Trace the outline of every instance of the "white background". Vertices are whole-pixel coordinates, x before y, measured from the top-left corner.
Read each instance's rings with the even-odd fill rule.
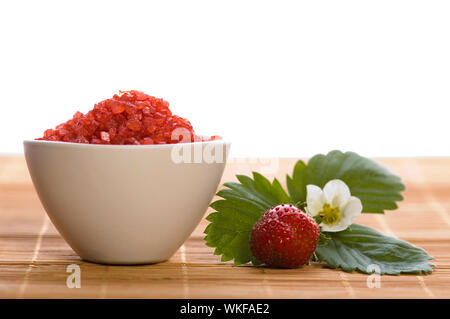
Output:
[[[198,133],[220,135],[233,142],[232,155],[241,157],[307,157],[333,149],[352,150],[367,156],[450,156],[450,117],[450,1],[247,1],[92,1],[0,1],[0,153],[22,153],[22,139],[42,136],[42,131],[69,119],[77,109],[86,113],[96,102],[110,97],[119,90],[136,89],[168,100],[174,113],[189,119]]]

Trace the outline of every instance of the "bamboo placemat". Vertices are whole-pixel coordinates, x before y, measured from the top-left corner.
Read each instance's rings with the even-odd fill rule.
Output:
[[[235,267],[228,263],[221,263],[219,257],[212,254],[213,250],[203,244],[203,231],[208,223],[203,220],[188,240],[168,262],[143,266],[105,266],[82,261],[63,240],[46,216],[31,183],[23,157],[0,157],[0,298],[450,298],[450,158],[404,159],[385,159],[379,160],[401,176],[406,184],[405,200],[401,202],[397,211],[389,212],[384,216],[365,214],[359,218],[357,222],[409,241],[425,249],[433,256],[438,267],[432,275],[419,276],[413,275],[381,276],[380,288],[367,288],[367,275],[323,268],[318,264],[292,270],[283,270],[245,266]],[[266,175],[284,180],[284,175],[292,170],[295,159],[282,159],[278,161],[248,160],[233,160],[227,166],[222,182],[233,180],[236,173],[248,174],[253,170],[277,172]],[[81,270],[81,288],[67,288],[67,266],[71,264],[78,264]]]

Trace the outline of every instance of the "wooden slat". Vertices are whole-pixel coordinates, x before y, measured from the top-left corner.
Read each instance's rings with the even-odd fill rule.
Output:
[[[368,275],[326,269],[316,264],[292,270],[273,269],[247,266],[235,267],[228,263],[221,263],[219,257],[212,254],[213,249],[205,246],[203,240],[203,231],[207,224],[204,219],[179,251],[166,263],[142,266],[105,266],[81,261],[60,236],[46,216],[32,186],[23,157],[0,157],[0,298],[217,298],[427,298],[450,298],[450,158],[402,159],[381,159],[380,161],[402,176],[407,186],[405,201],[401,202],[397,211],[389,212],[384,216],[365,214],[358,219],[358,223],[364,224],[406,240],[424,248],[436,258],[437,270],[431,275],[421,276],[409,275],[381,277],[381,288],[368,288],[366,282]],[[222,181],[235,180],[234,174],[248,174],[253,170],[263,171],[266,175],[284,180],[284,175],[292,169],[295,159],[268,160],[232,160],[227,167]],[[81,288],[68,289],[66,267],[70,264],[78,264],[81,268]]]

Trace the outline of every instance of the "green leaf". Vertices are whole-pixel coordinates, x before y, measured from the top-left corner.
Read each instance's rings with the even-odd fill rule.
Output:
[[[310,159],[307,165],[299,160],[295,166],[292,177],[287,176],[287,183],[289,194],[293,202],[306,202],[306,185],[313,184],[323,188],[327,182],[333,179],[339,179],[345,182],[350,189],[352,195],[357,197],[361,200],[363,207],[363,212],[370,213],[384,213],[384,210],[392,210],[397,208],[396,202],[403,199],[401,192],[406,189],[400,178],[392,173],[386,168],[370,159],[361,156],[352,152],[331,151],[326,155],[319,154]]]
[[[266,178],[259,173],[253,172],[253,178],[242,175],[236,175],[240,183],[224,183],[225,188],[216,194],[223,198],[214,202],[210,205],[215,211],[207,216],[207,220],[211,223],[205,229],[205,238],[206,244],[211,247],[215,247],[215,255],[221,255],[221,261],[228,261],[234,259],[234,264],[238,265],[252,262],[255,266],[262,263],[252,256],[250,245],[250,237],[253,226],[265,211],[271,207],[282,203],[286,203],[290,202],[290,198],[276,178],[272,183]]]
[[[291,198],[294,203],[305,202],[306,196],[306,188],[305,173],[306,165],[303,161],[299,160],[294,167],[293,176],[292,178],[287,175],[287,187]]]
[[[322,246],[327,244],[331,238],[332,237],[327,236],[326,233],[322,232],[320,232],[319,239],[317,243],[317,246]]]
[[[422,274],[432,273],[434,265],[428,261],[434,259],[424,250],[407,242],[391,237],[385,235],[371,228],[357,224],[353,224],[347,229],[343,231],[334,233],[328,231],[326,235],[331,238],[326,245],[317,247],[315,252],[320,261],[325,261],[330,268],[341,268],[348,273],[355,270],[365,273],[371,273],[369,265],[374,265],[378,266],[381,274],[397,275],[401,273]]]

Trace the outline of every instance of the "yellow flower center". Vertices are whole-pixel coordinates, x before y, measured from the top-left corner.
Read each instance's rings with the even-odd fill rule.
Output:
[[[319,212],[319,214],[322,218],[322,222],[327,225],[332,225],[340,221],[341,217],[341,214],[339,208],[335,207],[331,207],[330,204],[325,204],[323,207],[322,211]]]

